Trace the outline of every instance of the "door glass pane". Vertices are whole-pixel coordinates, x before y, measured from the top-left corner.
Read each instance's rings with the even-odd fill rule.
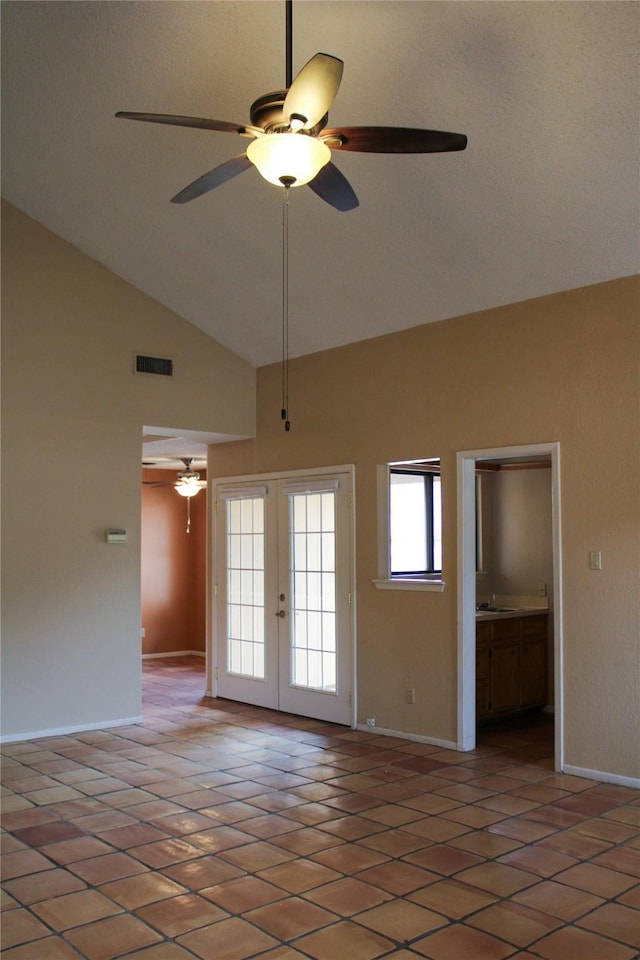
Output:
[[[322,583],[321,606],[322,610],[326,613],[335,611],[335,575],[332,571],[322,574]]]
[[[227,501],[227,555],[228,561],[227,578],[228,670],[232,673],[257,679],[264,679],[264,499],[260,497]]]
[[[335,492],[312,494],[303,493],[290,495],[290,529],[291,651],[291,681],[293,685],[336,694],[335,611],[336,607],[335,564]]]

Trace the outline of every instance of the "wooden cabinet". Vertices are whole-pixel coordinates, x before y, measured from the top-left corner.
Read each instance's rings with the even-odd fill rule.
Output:
[[[547,614],[534,614],[532,615],[480,620],[476,622],[476,716],[478,720],[485,720],[514,714],[546,703],[547,681]]]

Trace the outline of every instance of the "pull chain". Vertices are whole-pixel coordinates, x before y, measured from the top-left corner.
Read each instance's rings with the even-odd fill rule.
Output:
[[[282,237],[282,342],[282,401],[281,418],[285,423],[285,431],[289,432],[291,426],[288,416],[289,370],[289,317],[288,246],[288,217],[289,187],[286,183],[283,188]]]

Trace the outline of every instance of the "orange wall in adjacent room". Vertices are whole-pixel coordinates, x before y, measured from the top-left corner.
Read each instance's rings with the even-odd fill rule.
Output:
[[[143,481],[167,480],[171,483],[163,488],[142,484],[141,557],[141,594],[142,626],[145,632],[142,642],[142,654],[152,654],[205,650],[206,524],[206,490],[191,499],[191,528],[187,534],[187,502],[172,489],[176,471],[143,470]]]

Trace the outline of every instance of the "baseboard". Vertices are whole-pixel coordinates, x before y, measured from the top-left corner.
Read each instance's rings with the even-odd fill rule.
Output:
[[[0,737],[0,743],[7,743],[18,742],[36,739],[43,739],[77,733],[123,726],[127,726],[141,723],[144,717],[140,716],[125,718],[109,721],[103,721],[89,724],[75,725],[7,735]]]
[[[376,726],[372,727],[362,723],[356,723],[356,730],[377,735],[400,738],[414,742],[423,743],[441,747],[445,749],[457,750],[457,745],[454,741],[444,740],[417,734],[380,727]]]
[[[640,778],[624,776],[612,773],[588,769],[566,764],[562,766],[562,772],[569,775],[576,776],[598,781],[605,782],[636,789],[640,789]]]
[[[142,654],[142,659],[174,658],[188,656],[195,656],[205,658],[206,655],[204,651],[188,650],[181,650],[179,651]]]

